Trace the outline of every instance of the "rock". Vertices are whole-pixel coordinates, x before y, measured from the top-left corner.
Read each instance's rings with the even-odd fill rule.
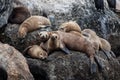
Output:
[[[25,48],[29,46],[38,44],[39,46],[40,42],[41,44],[40,39],[38,35],[38,32],[45,31],[51,31],[50,27],[42,29],[41,29],[28,33],[26,37],[24,38],[18,38],[18,30],[20,25],[16,24],[7,24],[6,28],[5,29],[4,34],[3,32],[0,36],[1,36],[1,42],[6,42],[11,45],[14,46],[14,47],[22,52]]]
[[[120,56],[120,42],[119,44],[120,38],[120,34],[116,33],[111,33],[111,35],[109,35],[108,41],[110,42],[112,47],[112,51],[114,51],[116,55],[116,56]]]
[[[1,66],[0,71],[4,71],[4,73],[2,74],[0,72],[0,75],[3,75],[7,76],[9,78],[6,80],[34,80],[33,76],[32,75],[29,70],[26,60],[21,53],[16,50],[16,49],[11,46],[10,46],[7,44],[0,43],[0,68]],[[7,71],[7,75],[6,73]]]
[[[35,78],[35,80],[40,80],[38,79],[43,80],[111,80],[109,79],[114,80],[119,80],[120,76],[119,77],[120,73],[120,68],[119,70],[120,65],[117,59],[113,58],[113,59],[108,61],[105,56],[102,52],[98,52],[100,53],[96,55],[99,56],[100,60],[102,61],[105,66],[104,70],[101,71],[98,67],[97,69],[97,73],[95,74],[90,74],[89,58],[84,54],[80,52],[77,52],[73,51],[72,53],[74,54],[66,55],[61,52],[55,52],[48,57],[47,60],[42,60],[27,58],[28,64],[31,72]]]
[[[9,16],[12,11],[12,9],[13,9],[11,4],[12,2],[12,0],[1,0],[0,3],[0,28],[2,28],[6,23],[7,25],[7,21]]]
[[[103,11],[97,11],[94,4],[94,0],[63,0],[65,1],[57,0],[39,0],[14,0],[14,4],[19,5],[23,5],[27,7],[30,11],[32,15],[42,15],[44,10],[45,11],[48,13],[48,17],[52,15],[55,17],[55,21],[53,30],[56,30],[60,24],[66,21],[71,20],[75,20],[80,25],[82,29],[89,28],[90,28],[97,32],[97,35],[104,38],[108,40],[110,40],[110,35],[115,34],[114,36],[116,36],[118,34],[120,34],[120,20],[116,14],[112,11],[110,10],[108,6],[107,1],[103,2],[105,3],[105,10]],[[115,45],[111,47],[113,48],[112,49],[117,55],[120,54],[120,51],[117,51],[116,53],[116,48],[118,49],[120,48],[119,46],[114,44],[114,42],[108,41],[112,44],[110,45]],[[13,41],[12,45],[15,45],[13,40],[12,43]],[[116,37],[113,38],[117,39]],[[5,42],[7,42],[6,40]]]
[[[119,62],[120,64],[120,57],[117,58]]]

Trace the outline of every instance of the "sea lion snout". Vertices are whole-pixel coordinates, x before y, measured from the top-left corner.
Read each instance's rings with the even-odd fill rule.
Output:
[[[51,39],[54,40],[58,38],[58,35],[56,34],[52,34]]]

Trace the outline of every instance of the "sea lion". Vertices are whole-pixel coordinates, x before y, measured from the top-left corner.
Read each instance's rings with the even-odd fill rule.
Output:
[[[85,38],[90,38],[87,40],[90,40],[92,44],[93,44],[96,51],[99,51],[100,45],[101,47],[101,42],[95,31],[94,31],[90,29],[84,29],[82,32],[83,35],[87,37]]]
[[[101,42],[100,50],[101,48],[102,52],[103,50],[105,54],[106,52],[106,56],[109,58],[107,59],[111,59],[111,55],[112,55],[112,57],[116,58],[115,54],[112,52],[110,43],[106,40],[102,38],[99,37],[99,38]],[[110,56],[109,53],[111,53],[111,54]]]
[[[99,10],[104,10],[104,0],[94,0],[96,9]]]
[[[32,45],[32,46],[27,47],[23,52],[24,55],[27,51],[27,54],[31,56],[33,58],[43,59],[47,58],[48,55],[46,51],[43,50],[40,46],[36,45]]]
[[[23,38],[27,35],[27,32],[30,32],[38,29],[47,27],[51,26],[51,24],[49,20],[49,19],[46,18],[42,16],[32,16],[30,17],[23,22],[20,26],[18,32],[18,37]]]
[[[50,36],[49,32],[45,31],[40,31],[42,32],[38,32],[38,37],[39,37],[41,42],[46,42],[50,37]]]
[[[63,23],[58,27],[60,28],[58,30],[62,31],[67,32],[75,31],[81,33],[81,29],[79,25],[74,21],[71,21]]]
[[[14,24],[20,24],[26,20],[27,18],[31,16],[30,11],[25,7],[17,7],[13,8],[13,10],[9,17],[8,22]]]
[[[104,52],[108,59],[111,59],[111,56],[112,54],[115,58],[115,56],[113,52],[111,51],[111,47],[110,43],[106,40],[102,38],[101,38],[98,36],[97,36],[96,32],[90,29],[84,29],[82,32],[83,35],[87,37],[85,38],[90,38],[87,40],[91,40],[90,41],[93,45],[96,51],[99,52],[97,51],[102,50]],[[110,54],[108,53],[111,53],[111,55]]]
[[[119,12],[120,14],[120,0],[116,0],[116,12]]]
[[[91,73],[97,72],[96,71],[96,65],[94,60],[95,56],[94,58],[95,52],[95,50],[91,42],[87,39],[81,36],[81,37],[77,35],[71,33],[67,33],[62,31],[53,31],[52,33],[51,31],[50,37],[46,43],[42,43],[40,46],[45,50],[48,52],[49,55],[49,52],[60,49],[66,53],[66,54],[70,54],[71,52],[70,53],[69,49],[72,50],[84,52],[89,56],[91,65]]]

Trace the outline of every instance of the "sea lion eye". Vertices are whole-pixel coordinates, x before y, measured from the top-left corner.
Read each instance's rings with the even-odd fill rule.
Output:
[[[57,36],[54,37],[57,39]]]

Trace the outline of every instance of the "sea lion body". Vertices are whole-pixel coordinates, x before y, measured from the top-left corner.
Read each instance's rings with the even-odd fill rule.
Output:
[[[82,32],[83,35],[87,37],[85,38],[89,38],[89,39],[92,43],[94,46],[95,50],[97,50],[98,51],[101,45],[101,42],[95,31],[94,31],[90,29],[84,29]]]
[[[31,56],[33,58],[43,59],[47,58],[47,54],[48,55],[46,51],[43,50],[40,46],[36,45],[33,45],[28,47],[24,50],[24,54],[27,50],[27,54]]]
[[[9,17],[8,22],[14,24],[20,24],[26,20],[27,18],[31,16],[30,11],[25,7],[17,7],[13,8],[13,10]]]
[[[79,25],[74,21],[70,21],[68,22],[62,23],[60,26],[58,30],[66,32],[74,31],[79,32],[81,33],[81,29]]]
[[[19,37],[25,37],[28,31],[29,32],[42,28],[43,28],[47,26],[50,26],[51,24],[49,20],[49,19],[46,18],[42,16],[32,16],[30,17],[23,22],[20,26],[18,32]]]

